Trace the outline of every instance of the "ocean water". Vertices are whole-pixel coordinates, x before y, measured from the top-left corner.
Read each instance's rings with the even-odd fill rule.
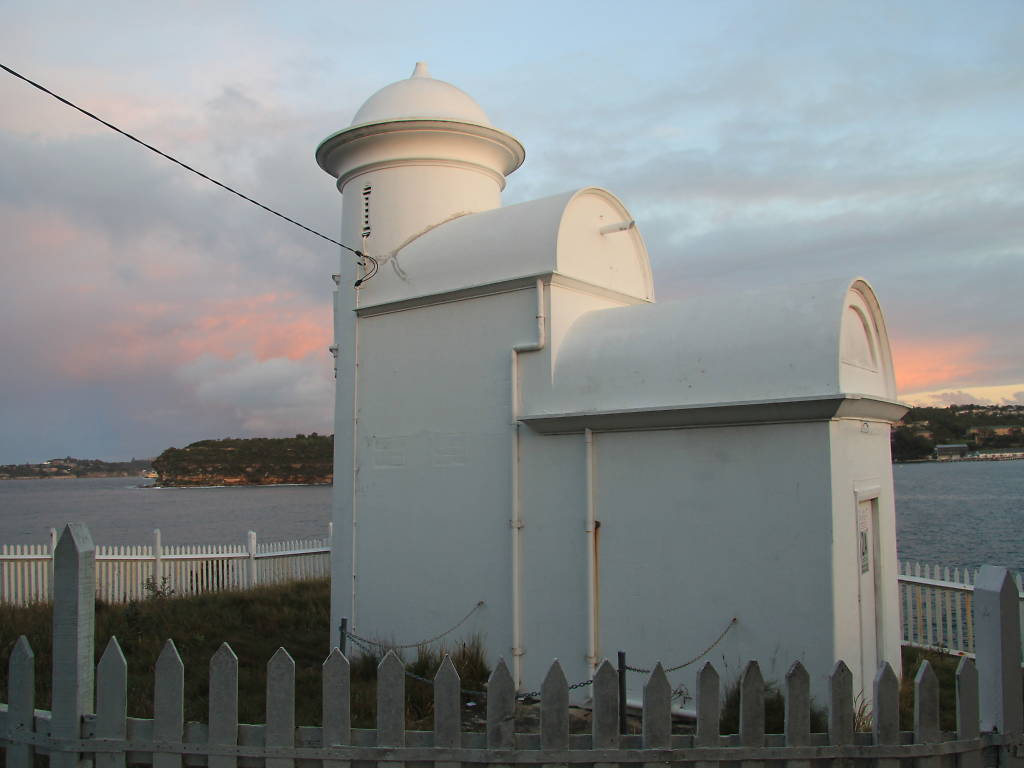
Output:
[[[244,543],[249,529],[256,532],[258,540],[271,541],[326,536],[330,513],[330,486],[265,486],[194,488],[148,488],[139,486],[151,481],[133,478],[94,478],[86,479],[48,479],[0,480],[0,544],[47,543],[49,527],[60,529],[69,521],[86,522],[97,544],[150,544],[155,527],[160,529],[163,544]]]
[[[894,467],[898,553],[900,558],[958,567],[975,567],[988,563],[1024,572],[1024,460],[1001,461],[900,464]]]
[[[154,527],[161,529],[163,543],[243,543],[248,530],[255,530],[259,540],[272,541],[325,535],[330,517],[330,488],[326,486],[283,486],[159,489],[138,487],[142,481],[129,478],[108,479],[28,480],[0,480],[0,544],[45,543],[51,526],[59,529],[70,520],[86,522],[98,544],[150,544]],[[957,567],[992,563],[1024,571],[1024,461],[904,464],[894,466],[898,549],[900,558]]]

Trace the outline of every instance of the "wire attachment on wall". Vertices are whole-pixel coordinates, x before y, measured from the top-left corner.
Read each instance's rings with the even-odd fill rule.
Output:
[[[368,235],[368,231],[364,229],[363,240],[363,248],[359,251],[355,251],[357,258],[357,264],[364,269],[364,275],[354,282],[354,288],[357,288],[376,275],[379,270],[379,261],[367,253],[366,244],[366,239]],[[366,265],[369,261],[369,266]]]

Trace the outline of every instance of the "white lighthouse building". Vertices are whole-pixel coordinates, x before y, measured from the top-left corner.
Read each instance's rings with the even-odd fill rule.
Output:
[[[342,241],[373,256],[361,266],[344,257],[335,298],[337,372],[331,614],[335,627],[344,616],[357,634],[405,644],[441,633],[482,602],[458,634],[480,633],[493,660],[506,657],[521,688],[536,688],[553,657],[560,660],[571,682],[588,678],[598,660],[623,649],[634,666],[673,665],[718,642],[706,657],[720,669],[757,657],[767,677],[781,680],[792,660],[805,662],[820,697],[834,660],[845,659],[867,698],[878,662],[901,663],[889,426],[906,410],[896,400],[891,354],[881,310],[869,284],[856,278],[754,293],[655,303],[648,253],[631,215],[615,195],[593,187],[503,208],[504,181],[525,159],[517,139],[493,126],[475,100],[418,64],[411,78],[388,85],[367,100],[350,125],[324,140],[315,157],[343,194]],[[696,663],[672,676],[691,689]]]

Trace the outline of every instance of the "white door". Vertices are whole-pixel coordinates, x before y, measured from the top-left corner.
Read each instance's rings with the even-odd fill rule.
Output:
[[[877,498],[858,501],[857,518],[857,536],[859,579],[859,605],[861,646],[861,690],[866,700],[871,698],[874,677],[880,662],[881,637],[879,587],[879,577],[877,565],[878,548],[877,531]]]

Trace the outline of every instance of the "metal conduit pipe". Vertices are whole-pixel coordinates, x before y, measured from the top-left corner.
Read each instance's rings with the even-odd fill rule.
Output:
[[[540,351],[546,347],[547,339],[544,281],[539,277],[536,281],[536,303],[537,342],[512,346],[510,362],[512,438],[511,453],[511,497],[512,597],[513,636],[512,641],[513,678],[517,689],[522,683],[522,669],[521,658],[523,654],[522,607],[522,523],[520,492],[520,442],[519,437],[520,393],[518,363],[518,353]]]
[[[586,658],[590,677],[593,678],[597,665],[598,643],[598,617],[597,530],[595,518],[595,500],[594,487],[595,481],[594,442],[592,429],[585,428],[584,433],[585,459],[586,507],[585,531],[587,559],[587,654]]]

